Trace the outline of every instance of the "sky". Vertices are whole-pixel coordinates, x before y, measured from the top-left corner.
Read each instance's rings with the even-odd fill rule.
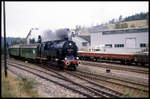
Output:
[[[79,2],[75,1],[69,2],[65,1],[61,2],[40,2],[42,1],[34,2],[18,2],[7,2],[9,1],[5,2],[6,20],[6,36],[9,37],[18,37],[25,38],[29,32],[31,28],[47,29],[47,28],[53,31],[54,31],[61,28],[66,28],[75,29],[76,25],[86,26],[86,27],[90,26],[107,22],[112,19],[114,18],[117,19],[121,14],[124,19],[127,16],[133,15],[137,13],[144,12],[149,12],[148,7],[149,9],[148,1],[135,1],[131,2],[129,1],[125,1],[119,2],[115,1],[111,2],[110,1],[104,2],[97,1],[93,2]],[[2,30],[1,31],[3,37],[3,10],[2,8],[1,26]],[[3,5],[2,3],[1,1],[1,5]]]

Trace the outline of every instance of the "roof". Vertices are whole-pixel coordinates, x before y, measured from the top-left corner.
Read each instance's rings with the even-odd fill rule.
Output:
[[[8,47],[11,48],[21,48],[19,47],[24,48],[38,48],[36,47],[40,44],[38,43],[34,44],[19,44]]]
[[[108,26],[94,26],[89,28],[88,27],[88,31],[91,33],[100,31],[109,30]]]
[[[90,35],[80,35],[77,37],[79,37],[89,42],[90,43],[91,42],[90,37]]]
[[[147,27],[140,27],[136,28],[130,28],[118,29],[104,30],[94,31],[90,33],[96,33],[103,32],[105,35],[105,33],[108,34],[113,32],[116,33],[116,32],[121,33],[130,33],[143,32],[147,32],[149,28]]]
[[[28,44],[30,45],[26,44],[20,45],[21,48],[37,48],[39,44],[39,43],[35,44]]]
[[[20,46],[20,44],[15,45],[8,47],[10,48],[19,48]]]
[[[74,37],[72,38],[73,42],[75,40],[77,40],[81,42],[87,42],[89,41],[82,39],[84,38],[78,37]]]

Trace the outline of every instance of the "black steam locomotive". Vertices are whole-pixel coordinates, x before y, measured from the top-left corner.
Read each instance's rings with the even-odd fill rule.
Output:
[[[56,66],[60,68],[61,69],[71,69],[76,70],[77,65],[78,67],[79,61],[77,55],[77,53],[78,49],[76,45],[73,41],[65,40],[57,40],[55,41],[49,41],[41,43],[31,44],[26,45],[28,44],[17,45],[9,47],[9,55],[12,57],[21,57],[23,58],[35,60],[42,63],[43,62],[47,62],[56,63]]]

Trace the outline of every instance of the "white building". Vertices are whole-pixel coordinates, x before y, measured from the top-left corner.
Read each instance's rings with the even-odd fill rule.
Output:
[[[69,38],[70,36],[71,40],[75,42],[77,46],[79,51],[89,51],[90,41],[90,35],[88,34],[82,34],[82,35],[77,33],[75,30],[71,29],[70,33],[69,34]]]
[[[148,38],[149,36],[148,27],[145,27],[141,28],[136,28],[128,29],[130,28],[124,29],[117,29],[111,30],[97,31],[91,32],[91,45],[90,50],[93,51],[103,52],[110,53],[134,53],[143,51],[148,49]]]
[[[79,51],[84,50],[84,51],[88,51],[89,46],[89,42],[86,40],[80,37],[73,37],[72,40],[73,41],[75,42],[77,46]]]

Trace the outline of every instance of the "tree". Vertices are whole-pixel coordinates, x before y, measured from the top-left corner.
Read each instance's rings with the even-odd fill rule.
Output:
[[[41,43],[42,41],[40,34],[38,37],[38,43]]]
[[[149,14],[148,12],[146,17],[147,25],[149,25]]]
[[[20,43],[16,40],[13,40],[11,44],[11,45],[15,45]]]
[[[126,17],[123,21],[129,21],[138,20],[142,20],[147,18],[148,12],[146,13],[141,12],[141,13],[130,16]]]
[[[35,43],[35,39],[33,38],[34,39],[30,39],[30,44],[34,44]]]
[[[115,19],[114,18],[108,22],[110,23],[108,24],[114,24],[115,23]]]
[[[25,44],[26,42],[26,40],[22,39],[21,41],[20,39],[20,44]]]
[[[119,18],[119,22],[123,21],[122,20],[122,15],[120,15]]]

